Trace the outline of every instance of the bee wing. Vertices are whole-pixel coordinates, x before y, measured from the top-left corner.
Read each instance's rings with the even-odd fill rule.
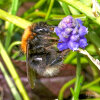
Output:
[[[28,80],[30,84],[31,88],[34,88],[35,84],[35,78],[36,80],[35,73],[35,72],[31,67],[29,63],[28,48],[29,46],[28,45],[30,44],[27,44],[26,59],[26,63],[27,69],[27,74]]]

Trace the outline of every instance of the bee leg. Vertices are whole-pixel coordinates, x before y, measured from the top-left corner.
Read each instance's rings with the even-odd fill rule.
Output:
[[[47,50],[48,50],[55,46],[55,44],[53,44],[44,48],[46,49]]]
[[[70,50],[71,49],[67,49],[61,52],[62,58],[63,61],[65,57]]]
[[[50,64],[51,66],[57,63],[62,61],[62,63],[65,57],[69,51],[69,50],[70,49],[66,50],[60,53],[58,51],[59,54],[57,58]]]
[[[50,40],[54,40],[58,41],[58,38],[56,37],[52,37],[47,34],[48,35],[42,36],[44,35],[39,35],[36,37],[45,39]]]
[[[55,40],[57,41],[58,39],[55,37],[45,36],[44,39]]]

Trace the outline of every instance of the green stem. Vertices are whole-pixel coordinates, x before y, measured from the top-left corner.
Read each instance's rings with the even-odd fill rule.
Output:
[[[17,73],[15,68],[12,63],[8,55],[3,46],[1,42],[0,43],[0,52],[1,56],[3,59],[7,67],[7,68],[11,75],[16,85],[16,86],[21,94],[23,98],[23,100],[30,100],[24,87]]]
[[[81,84],[80,86],[81,82],[80,84],[81,79],[80,81],[81,72],[81,68],[80,59],[80,55],[81,54],[77,53],[77,62],[76,75],[76,80],[75,84],[74,93],[73,100],[79,100],[78,96],[79,98],[80,88]]]
[[[8,13],[3,10],[0,9],[0,13],[3,13],[1,14],[0,14],[0,18],[6,21],[8,21],[18,26],[23,29],[24,29],[31,25],[33,23],[29,21],[28,21],[17,16],[12,15]],[[53,19],[61,19],[65,17],[65,15],[50,15],[50,18]],[[31,14],[34,15],[41,16],[45,17],[46,15],[46,13],[42,12],[35,12]],[[85,20],[85,16],[81,15],[82,16],[72,16],[76,18],[82,18],[80,19]]]
[[[6,23],[8,24],[8,32],[6,34],[5,47],[7,51],[7,47],[8,48],[11,41],[12,33],[13,35],[14,24],[10,23]],[[10,12],[10,14],[15,15],[16,15],[18,7],[18,4],[19,0],[12,0],[12,4]]]
[[[100,100],[100,98],[93,98],[91,99],[80,99],[83,100]]]
[[[71,6],[75,8],[84,14],[92,20],[99,25],[100,25],[100,17],[95,17],[92,11],[92,8],[89,7],[77,0],[58,0],[64,2],[65,2],[65,3],[70,5]]]
[[[41,7],[46,1],[47,0],[39,0],[36,4],[27,11],[25,12],[23,16],[25,16],[29,13],[34,11],[36,9]]]
[[[46,21],[49,17],[54,3],[54,0],[51,0],[49,8],[47,13],[45,17],[45,19]]]
[[[80,12],[71,6],[68,6],[70,11],[72,15],[80,15]]]
[[[6,35],[5,39],[6,37],[5,44],[5,48],[7,51],[7,47],[8,48],[11,41],[12,33],[13,35],[14,24],[10,23],[6,23],[9,24],[8,27],[6,34]]]
[[[25,19],[28,19],[32,17],[32,16],[36,16],[45,17],[46,15],[46,13],[41,11],[37,11],[39,12],[33,12],[25,17]]]
[[[77,53],[77,52],[70,51],[70,53],[69,53],[64,61],[64,63],[68,63],[67,64],[69,63],[76,57]]]
[[[0,68],[7,82],[8,86],[9,86],[12,93],[12,95],[13,95],[15,100],[22,100],[16,88],[10,78],[4,67],[0,61]]]
[[[82,90],[88,89],[88,87],[92,87],[90,86],[97,84],[99,81],[100,83],[100,78],[97,79],[87,84],[82,87]]]
[[[12,0],[11,11],[10,9],[10,14],[15,15],[16,15],[17,10],[18,8],[18,4],[19,0]]]
[[[12,49],[15,45],[20,45],[21,43],[21,41],[16,41],[14,42],[10,45],[8,49],[8,50],[9,55]]]
[[[67,6],[64,2],[60,2],[59,0],[60,5],[61,5],[66,16],[70,15],[70,12],[68,8],[68,4]]]
[[[44,18],[46,15],[46,13],[41,11],[37,11],[39,12],[34,12],[28,15],[27,15],[25,19],[28,19],[33,16],[39,16]],[[50,14],[49,18],[50,16],[50,19],[60,19],[60,20],[64,18],[65,17],[67,16],[65,15],[60,15],[54,14]],[[76,15],[72,17],[76,18],[80,18],[83,22],[86,18],[86,15],[85,17],[82,13],[81,15],[77,15],[76,17]]]
[[[88,34],[88,36],[90,40],[94,45],[95,43],[95,45],[98,49],[100,52],[100,39],[99,35],[95,34],[97,33],[93,31],[90,31]]]
[[[63,86],[60,90],[58,97],[58,100],[63,100],[63,95],[66,89],[73,84],[76,80],[76,78],[73,78],[73,79],[63,85]]]
[[[1,9],[0,10],[0,18],[4,20],[8,21],[20,27],[21,28],[25,29],[26,28],[32,24],[32,23],[26,20],[16,16],[10,14],[6,12]]]
[[[88,90],[93,91],[100,94],[100,85],[98,84],[99,85],[94,85],[90,87],[88,87]]]

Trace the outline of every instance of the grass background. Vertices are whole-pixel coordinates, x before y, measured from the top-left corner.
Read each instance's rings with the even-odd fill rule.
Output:
[[[48,21],[48,24],[57,25],[60,21],[63,18],[68,15],[70,15],[74,17],[75,18],[79,18],[83,21],[85,26],[88,27],[89,32],[88,33],[86,37],[89,45],[86,48],[86,49],[90,55],[96,59],[100,60],[100,17],[95,16],[93,12],[92,7],[93,3],[92,0],[6,0],[0,0],[0,50],[0,55],[6,65],[7,69],[6,70],[1,60],[0,63],[0,68],[9,86],[14,99],[19,100],[30,100],[30,98],[27,93],[23,85],[17,72],[16,73],[16,69],[11,60],[12,59],[21,61],[25,61],[26,59],[25,55],[21,55],[20,45],[21,43],[21,37],[23,33],[23,30],[33,23],[44,21]],[[100,75],[99,71],[94,63],[97,61],[92,61],[87,57],[81,54],[81,55],[71,51],[67,56],[65,60],[64,59],[64,63],[71,64],[77,66],[76,74],[76,78],[66,83],[61,89],[58,96],[59,100],[63,100],[63,94],[67,87],[69,86],[76,81],[75,89],[71,88],[72,98],[74,100],[78,100],[80,92],[80,91],[89,90],[94,92],[100,95],[100,83],[99,85],[100,79]],[[84,76],[80,76],[82,68],[83,69],[89,65],[92,70],[92,80],[93,81],[89,82],[84,79],[84,82],[83,80]],[[26,3],[30,1],[33,5],[24,11],[21,12],[20,8],[21,8],[24,3],[28,4]],[[96,8],[95,13],[96,13],[100,14],[100,9]],[[10,78],[10,74],[13,79],[15,84],[14,85],[12,81]],[[96,97],[93,99],[85,99],[88,100],[97,100]],[[97,0],[98,4],[99,4],[100,0]],[[81,87],[80,83],[83,83]],[[100,66],[99,64],[96,66]]]

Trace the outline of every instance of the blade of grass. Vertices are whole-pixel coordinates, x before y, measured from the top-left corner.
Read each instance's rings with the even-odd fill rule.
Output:
[[[63,97],[64,91],[76,81],[76,78],[73,78],[73,79],[63,85],[63,86],[60,90],[58,97],[58,100],[63,100]]]
[[[34,16],[44,17],[43,18],[46,16],[46,13],[41,11],[37,11],[39,12],[34,12],[25,17],[25,19],[28,19]],[[65,15],[60,15],[54,14],[50,14],[49,18],[50,16],[50,19],[62,19],[67,16]],[[80,18],[83,22],[86,18],[86,15],[85,17],[82,13],[81,15],[75,15],[72,17],[76,18]]]
[[[65,3],[70,5],[71,6],[75,8],[84,14],[92,20],[99,25],[100,25],[100,17],[95,17],[92,11],[92,8],[89,7],[77,0],[57,0],[60,1],[65,2]]]
[[[14,52],[14,53],[11,57],[12,59],[16,59],[16,56],[17,58],[19,54],[20,56],[20,51],[18,51]],[[24,62],[26,60],[25,58]],[[22,56],[21,55],[21,57],[22,57]]]
[[[71,6],[68,6],[70,10],[70,11],[72,14],[73,15],[80,15],[80,12]]]
[[[88,61],[86,57],[81,57],[80,60],[81,60],[81,64],[88,64]],[[77,58],[74,58],[71,62],[71,64],[77,64]]]
[[[70,11],[69,10],[68,5],[67,5],[64,3],[59,1],[60,5],[62,6],[63,10],[67,17],[67,15],[70,15]]]
[[[70,51],[70,55],[69,53],[64,61],[64,63],[68,63],[67,64],[69,63],[76,57],[77,53],[72,51]]]
[[[17,26],[18,26],[23,29],[24,29],[31,25],[32,23],[28,21],[17,16],[12,15],[8,13],[1,9],[0,10],[0,14],[1,12],[0,17],[0,18],[6,21],[8,21],[16,25]]]
[[[70,89],[71,94],[74,95],[74,91],[72,87]]]
[[[23,100],[30,100],[28,95],[27,94],[27,93],[18,75],[9,57],[3,46],[1,42],[0,43],[0,52],[1,56],[3,59],[7,67],[7,68],[11,75],[16,85],[16,86],[21,94],[23,98]]]
[[[79,100],[79,95],[81,90],[82,82],[83,82],[83,76],[80,76],[80,78],[77,85],[76,91],[74,91],[74,94],[72,100]],[[76,78],[77,78],[77,77]],[[76,79],[77,80],[77,79]]]
[[[2,63],[0,61],[0,68],[6,80],[8,85],[10,88],[12,94],[15,100],[22,100],[17,90],[9,76],[4,67]]]
[[[92,0],[80,0],[80,2],[84,3],[86,5],[91,7],[92,5]]]
[[[99,51],[100,51],[100,37],[93,31],[91,32],[89,32],[88,35],[89,38],[92,43],[95,44]]]
[[[49,8],[45,17],[45,19],[46,21],[49,17],[54,3],[54,0],[51,0],[49,7]]]
[[[1,14],[0,14],[0,18],[6,21],[8,21],[23,29],[24,29],[31,25],[32,23],[33,22],[28,21],[17,16],[16,16],[9,14],[3,10],[0,9],[0,13],[3,13]],[[65,17],[65,15],[51,15],[49,16],[53,19],[61,19]],[[85,16],[81,15],[79,16],[72,16],[75,18],[79,18],[83,20],[85,19]],[[34,13],[38,15],[38,16],[42,16],[41,14],[41,13],[37,13],[38,12]],[[45,17],[46,14],[44,13],[42,13],[42,14],[45,14],[43,15]],[[34,15],[34,14],[33,13],[33,15]]]
[[[100,86],[98,85],[94,85],[90,87],[88,87],[88,90],[93,91],[94,91],[100,94]]]
[[[26,16],[27,14],[32,12],[36,9],[41,7],[46,1],[47,0],[39,0],[36,4],[27,11],[24,13],[25,14],[21,16]]]
[[[18,4],[19,0],[12,0],[11,11],[10,9],[10,14],[16,15],[16,13],[18,8]]]
[[[79,77],[81,76],[81,66],[80,59],[80,55],[81,54],[77,53],[77,62],[76,75],[76,80],[75,84],[74,93],[72,100],[79,100],[79,95],[81,87],[82,81],[83,81],[83,77]]]
[[[8,32],[6,32],[6,35],[5,46],[6,51],[7,49],[8,48],[11,41],[11,38],[13,34],[14,24],[10,23],[6,23],[8,24]],[[15,15],[16,15],[18,7],[18,4],[19,0],[12,0],[11,11],[10,9],[10,14]]]
[[[100,98],[93,98],[91,99],[80,99],[83,100],[100,100]]]
[[[82,85],[82,90],[88,89],[88,87],[92,87],[90,86],[97,84],[99,81],[100,83],[100,78],[98,78],[93,81],[83,86]]]
[[[21,43],[21,41],[16,41],[14,42],[10,45],[8,49],[8,50],[9,55],[12,49],[15,45],[20,45]]]
[[[34,12],[26,16],[25,19],[28,19],[32,17],[32,16],[36,16],[45,17],[46,15],[46,13],[41,11],[37,11],[39,12]]]

